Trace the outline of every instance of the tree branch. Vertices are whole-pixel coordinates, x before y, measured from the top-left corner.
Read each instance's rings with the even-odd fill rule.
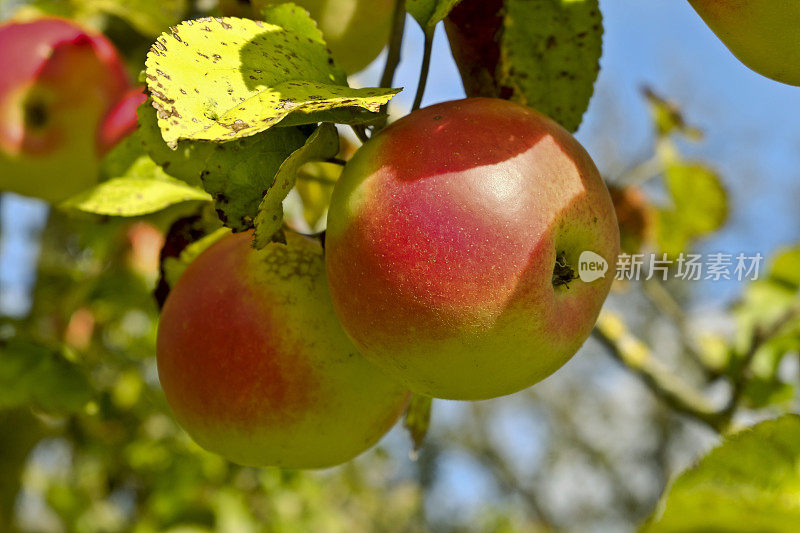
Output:
[[[651,352],[645,344],[631,335],[624,324],[617,316],[606,313],[602,313],[593,331],[593,336],[603,344],[618,361],[635,372],[651,390],[656,395],[677,411],[697,419],[716,431],[722,431],[727,423],[723,412],[714,408],[704,396],[692,386],[682,380],[652,356]]]
[[[675,325],[680,335],[681,344],[684,350],[697,365],[709,381],[720,376],[719,371],[708,366],[704,361],[694,341],[694,335],[690,332],[686,316],[680,305],[664,286],[662,281],[654,279],[642,282],[643,293],[660,313],[670,318]]]

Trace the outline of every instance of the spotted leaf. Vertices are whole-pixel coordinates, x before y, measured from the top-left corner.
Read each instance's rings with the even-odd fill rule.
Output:
[[[374,114],[399,91],[390,89],[353,89],[348,86],[345,73],[336,65],[318,29],[306,11],[291,4],[281,4],[264,10],[265,21],[234,18],[207,18],[184,22],[158,38],[148,54],[146,74],[148,87],[159,113],[159,125],[164,139],[173,149],[181,139],[206,140],[223,142],[253,135],[276,125],[291,114],[294,124],[320,122],[320,114],[343,108],[357,108],[368,115]]]

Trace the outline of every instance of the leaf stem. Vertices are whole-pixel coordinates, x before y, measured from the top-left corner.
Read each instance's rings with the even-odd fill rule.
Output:
[[[351,127],[353,131],[359,140],[363,144],[365,143],[370,139],[366,132],[366,128],[362,125],[353,125]]]
[[[393,12],[392,26],[389,45],[385,67],[380,82],[380,87],[387,88],[391,88],[393,84],[396,70],[400,62],[401,56],[403,38],[405,30],[406,10],[406,0],[396,0],[394,14]]]
[[[435,36],[436,27],[434,27],[425,31],[425,39],[423,57],[418,87],[414,103],[412,107],[412,111],[420,109],[426,88],[430,68],[432,53],[434,36]]]

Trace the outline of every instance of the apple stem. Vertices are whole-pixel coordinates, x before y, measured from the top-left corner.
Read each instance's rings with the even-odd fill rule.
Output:
[[[570,282],[578,278],[573,268],[568,264],[565,252],[561,251],[557,256],[553,272],[552,283],[554,287],[565,286],[568,290]]]

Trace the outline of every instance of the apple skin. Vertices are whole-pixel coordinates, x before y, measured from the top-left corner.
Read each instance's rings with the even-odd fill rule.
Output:
[[[640,187],[631,185],[623,187],[609,186],[610,193],[619,225],[621,238],[621,251],[630,254],[634,254],[640,251],[645,243],[652,239],[657,212],[655,208]]]
[[[395,0],[292,0],[295,4],[306,9],[317,22],[324,35],[327,44],[339,65],[350,75],[362,70],[374,60],[388,43],[391,29]],[[285,0],[252,0],[257,19],[265,5],[280,3]]]
[[[619,230],[608,191],[589,155],[567,131],[541,114],[517,104],[498,99],[472,98],[429,106],[399,120],[368,141],[349,162],[333,191],[326,238],[326,266],[335,309],[343,326],[363,355],[417,393],[441,398],[461,400],[485,399],[513,393],[544,379],[568,361],[588,337],[610,288],[619,247]],[[611,274],[588,284],[576,279],[566,285],[553,285],[556,257],[563,252],[566,262],[576,269],[581,251],[593,251],[607,260]]]
[[[144,92],[144,87],[138,87],[129,90],[108,112],[103,119],[98,130],[97,147],[99,155],[105,154],[125,138],[133,133],[138,128],[137,115],[137,108],[147,100],[147,96]]]
[[[783,83],[796,86],[800,85],[800,40],[797,35],[800,24],[800,2],[788,0],[690,0],[690,4],[728,49],[744,64],[759,74]]]
[[[0,25],[0,189],[55,202],[62,200],[96,183],[100,154],[98,148],[98,128],[104,117],[131,86],[123,64],[112,44],[104,37],[65,19],[55,18],[42,18],[26,22],[9,21]]]
[[[160,322],[157,341],[157,364],[163,390],[176,419],[199,445],[242,465],[293,468],[321,468],[343,463],[371,447],[393,426],[407,405],[409,394],[400,384],[384,375],[358,353],[336,320],[327,286],[322,248],[319,241],[292,233],[286,235],[287,245],[272,243],[259,252],[251,248],[252,232],[227,235],[203,252],[185,271],[167,298]]]

